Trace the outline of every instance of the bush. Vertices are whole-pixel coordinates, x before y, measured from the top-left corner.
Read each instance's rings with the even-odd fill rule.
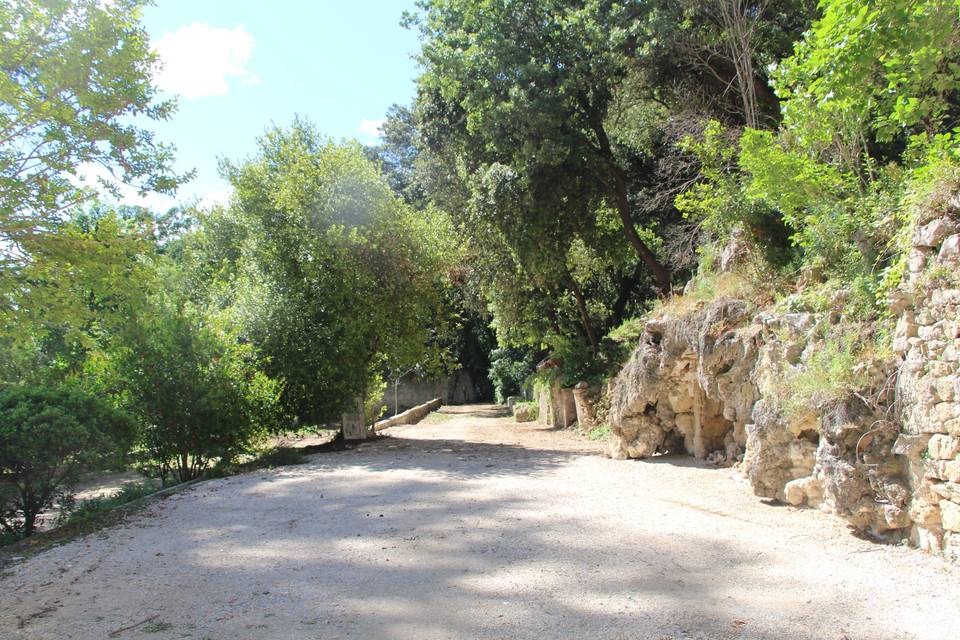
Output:
[[[208,326],[187,309],[169,309],[158,307],[150,317],[132,330],[118,360],[118,376],[131,409],[141,417],[143,424],[143,445],[149,464],[154,465],[164,482],[173,474],[181,482],[197,478],[217,460],[228,461],[248,448],[259,435],[276,426],[276,405],[280,386],[257,370],[251,349],[232,340],[231,336]]]
[[[0,390],[0,509],[0,526],[8,533],[26,537],[34,533],[38,514],[53,506],[54,502],[67,496],[83,472],[114,461],[129,449],[135,433],[134,424],[127,415],[117,411],[94,397],[68,390],[11,386]]]
[[[539,413],[539,405],[535,402],[519,402],[514,405],[513,411],[516,422],[528,422],[537,420]]]
[[[834,329],[834,334],[827,337],[822,347],[815,350],[803,367],[791,371],[783,378],[782,408],[784,415],[790,420],[811,412],[816,412],[831,403],[842,399],[848,394],[863,390],[869,384],[869,377],[863,364],[871,359],[877,352],[876,337],[872,335],[869,327],[859,323],[840,329]]]
[[[491,352],[490,361],[489,378],[494,388],[496,402],[503,404],[507,397],[519,395],[523,389],[524,381],[535,371],[535,364],[533,354],[512,348],[500,348]]]

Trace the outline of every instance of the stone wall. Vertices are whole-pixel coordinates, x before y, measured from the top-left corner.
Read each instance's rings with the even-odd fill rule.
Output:
[[[482,400],[480,392],[470,374],[462,369],[447,377],[435,380],[417,378],[411,374],[404,377],[395,390],[392,381],[386,388],[379,404],[388,407],[384,415],[388,417],[425,403],[437,397],[446,405],[467,404]]]
[[[438,398],[435,399],[407,410],[397,415],[376,422],[373,430],[378,431],[394,426],[401,425],[415,424],[424,418],[432,412],[438,410],[442,405],[442,401]]]
[[[892,302],[892,308],[899,315],[893,347],[902,359],[897,384],[900,406],[901,432],[894,450],[907,461],[907,475],[912,499],[909,513],[913,524],[911,539],[919,548],[960,558],[960,289],[957,284],[960,272],[960,227],[956,213],[960,205],[958,201],[955,209],[920,226],[914,236],[905,281]]]
[[[719,300],[683,314],[648,321],[641,342],[611,386],[612,457],[644,458],[664,453],[683,453],[722,464],[735,465],[747,476],[757,496],[818,508],[846,519],[854,528],[887,541],[906,539],[923,549],[960,558],[960,288],[957,283],[960,272],[960,202],[955,202],[917,228],[908,262],[908,273],[892,301],[891,311],[899,318],[894,341],[895,358],[856,364],[864,388],[808,407],[784,409],[785,380],[808,369],[812,354],[823,348],[829,325],[843,321],[839,314],[773,313],[752,310],[742,300]]]

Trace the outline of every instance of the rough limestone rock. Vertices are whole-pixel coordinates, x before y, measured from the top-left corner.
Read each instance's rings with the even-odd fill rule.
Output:
[[[866,383],[859,391],[804,407],[783,406],[784,379],[805,370],[812,354],[823,348],[822,329],[842,320],[837,314],[757,312],[740,300],[722,299],[679,315],[666,315],[648,320],[640,343],[610,387],[611,457],[646,458],[666,453],[685,453],[704,460],[737,465],[758,495],[800,506],[816,507],[839,516],[863,532],[888,539],[908,538],[915,546],[960,560],[960,233],[960,194],[956,194],[915,231],[902,285],[889,296],[890,308],[896,319],[892,360],[859,363],[857,372]],[[734,246],[725,260],[732,265],[741,251]]]
[[[942,217],[934,220],[917,229],[914,234],[913,239],[913,246],[922,247],[934,248],[939,247],[942,242],[956,230],[956,225],[954,221],[947,217]]]
[[[581,430],[591,430],[597,426],[595,406],[596,398],[596,390],[590,387],[588,383],[584,382],[580,382],[573,388],[572,392],[575,404],[576,420]]]
[[[755,313],[741,300],[716,301],[682,316],[657,318],[646,325],[643,340],[611,385],[611,457],[646,458],[664,453],[686,453],[701,459],[737,465],[748,478],[755,493],[765,498],[824,509],[847,519],[854,527],[879,535],[911,526],[906,509],[910,492],[903,468],[892,452],[899,435],[896,426],[878,413],[883,397],[874,408],[856,394],[824,406],[785,413],[782,401],[784,377],[804,367],[807,359],[821,346],[820,329],[831,320],[829,316],[806,313]],[[868,363],[865,370],[879,389],[893,372],[889,363]],[[915,442],[911,449],[927,445]]]

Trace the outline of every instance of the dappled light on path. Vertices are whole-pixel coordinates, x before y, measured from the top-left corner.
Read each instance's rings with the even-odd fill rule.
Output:
[[[742,491],[729,472],[695,464],[657,464],[615,461],[598,456],[594,443],[501,418],[497,408],[479,407],[452,411],[452,417],[388,430],[389,436],[351,450],[314,455],[309,464],[208,482],[160,503],[125,526],[66,545],[12,567],[4,579],[0,625],[4,638],[61,638],[69,625],[71,639],[101,638],[142,621],[112,637],[175,638],[913,638],[939,638],[957,619],[948,613],[957,601],[933,601],[932,586],[947,570],[941,562],[903,549],[878,547],[851,537],[824,514],[770,508]],[[892,584],[897,564],[913,567],[910,583]]]

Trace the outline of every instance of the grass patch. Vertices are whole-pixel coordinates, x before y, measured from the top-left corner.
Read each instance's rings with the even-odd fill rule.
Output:
[[[443,413],[435,411],[429,414],[418,423],[421,424],[441,424],[453,420],[457,417],[455,414]]]
[[[115,494],[102,496],[65,504],[61,510],[61,514],[57,522],[57,527],[82,524],[95,518],[104,513],[151,495],[162,489],[172,486],[177,483],[164,484],[157,481],[149,480],[142,482],[131,482],[123,484]]]
[[[604,440],[610,437],[611,433],[610,427],[606,424],[602,424],[588,431],[586,434],[587,439],[593,441],[599,441]]]
[[[883,342],[885,338],[872,336],[869,327],[859,324],[853,324],[841,330],[835,328],[833,335],[828,336],[821,347],[813,351],[802,366],[787,373],[783,381],[782,408],[784,415],[788,420],[797,418],[845,397],[854,392],[865,389],[871,382],[866,364],[884,354],[877,341]]]
[[[205,475],[204,479],[220,478],[256,470],[303,464],[308,461],[303,449],[294,447],[278,446],[263,450],[250,459],[240,462],[220,462]]]

